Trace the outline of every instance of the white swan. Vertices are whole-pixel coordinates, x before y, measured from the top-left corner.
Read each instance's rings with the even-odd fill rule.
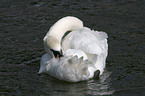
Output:
[[[104,32],[91,30],[87,27],[83,27],[83,22],[77,18],[72,16],[68,16],[61,19],[54,24],[50,29],[44,38],[44,44],[47,54],[43,55],[41,59],[41,64],[39,72],[40,73],[46,72],[52,76],[61,80],[72,82],[76,82],[93,78],[94,74],[95,76],[94,72],[97,71],[97,76],[102,75],[103,72],[105,67],[105,63],[108,51],[107,36],[108,35]],[[62,38],[67,31],[71,31],[63,40]]]

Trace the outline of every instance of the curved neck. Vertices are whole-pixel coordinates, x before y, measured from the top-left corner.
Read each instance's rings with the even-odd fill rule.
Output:
[[[47,39],[47,36],[51,36],[50,35],[55,37],[60,43],[63,36],[67,31],[71,31],[75,30],[79,28],[83,28],[83,22],[77,18],[75,17],[68,16],[66,17],[65,17],[56,22],[50,29],[47,34],[44,39],[44,41],[46,37]]]

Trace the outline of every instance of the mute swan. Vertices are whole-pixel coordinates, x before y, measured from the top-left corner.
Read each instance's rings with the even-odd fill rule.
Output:
[[[62,80],[72,82],[76,82],[86,80],[92,78],[96,75],[98,76],[102,75],[103,72],[105,67],[105,63],[108,51],[107,36],[108,35],[104,32],[100,31],[95,31],[83,26],[83,22],[77,18],[72,16],[68,16],[63,18],[58,21],[51,27],[46,35],[43,40],[44,40],[44,46],[47,53],[46,54],[42,56],[41,60],[39,73],[47,73],[56,78]],[[67,31],[71,31],[63,40],[62,38]],[[97,71],[97,74],[93,74],[96,73]]]

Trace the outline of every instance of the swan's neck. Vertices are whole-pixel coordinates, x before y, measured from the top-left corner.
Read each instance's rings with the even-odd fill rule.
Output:
[[[47,36],[51,36],[50,35],[54,37],[55,37],[60,43],[63,36],[67,31],[71,31],[75,30],[79,28],[83,28],[83,22],[77,18],[75,17],[68,16],[66,17],[65,17],[56,22],[50,29],[47,34],[46,37],[47,39]]]

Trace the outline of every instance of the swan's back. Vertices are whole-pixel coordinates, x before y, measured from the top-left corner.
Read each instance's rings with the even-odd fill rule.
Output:
[[[87,54],[89,61],[94,63],[96,67],[96,70],[100,70],[101,71],[100,74],[102,74],[104,70],[105,66],[105,63],[107,55],[108,49],[107,38],[107,34],[104,32],[95,31],[91,30],[88,28],[85,27],[74,31],[73,31],[67,35],[64,39],[62,43],[62,47],[64,51],[65,51],[69,49],[78,49],[83,51]]]
[[[84,27],[84,28],[79,29],[75,31],[73,31],[67,35],[64,39],[62,43],[63,50],[65,51],[69,49],[78,49],[84,51],[86,53],[92,54],[96,54],[100,55],[102,53],[106,52],[106,49],[108,45],[107,44],[107,39],[106,41],[107,35],[105,32],[100,32],[91,30],[88,28]],[[107,53],[106,54],[107,56]]]

